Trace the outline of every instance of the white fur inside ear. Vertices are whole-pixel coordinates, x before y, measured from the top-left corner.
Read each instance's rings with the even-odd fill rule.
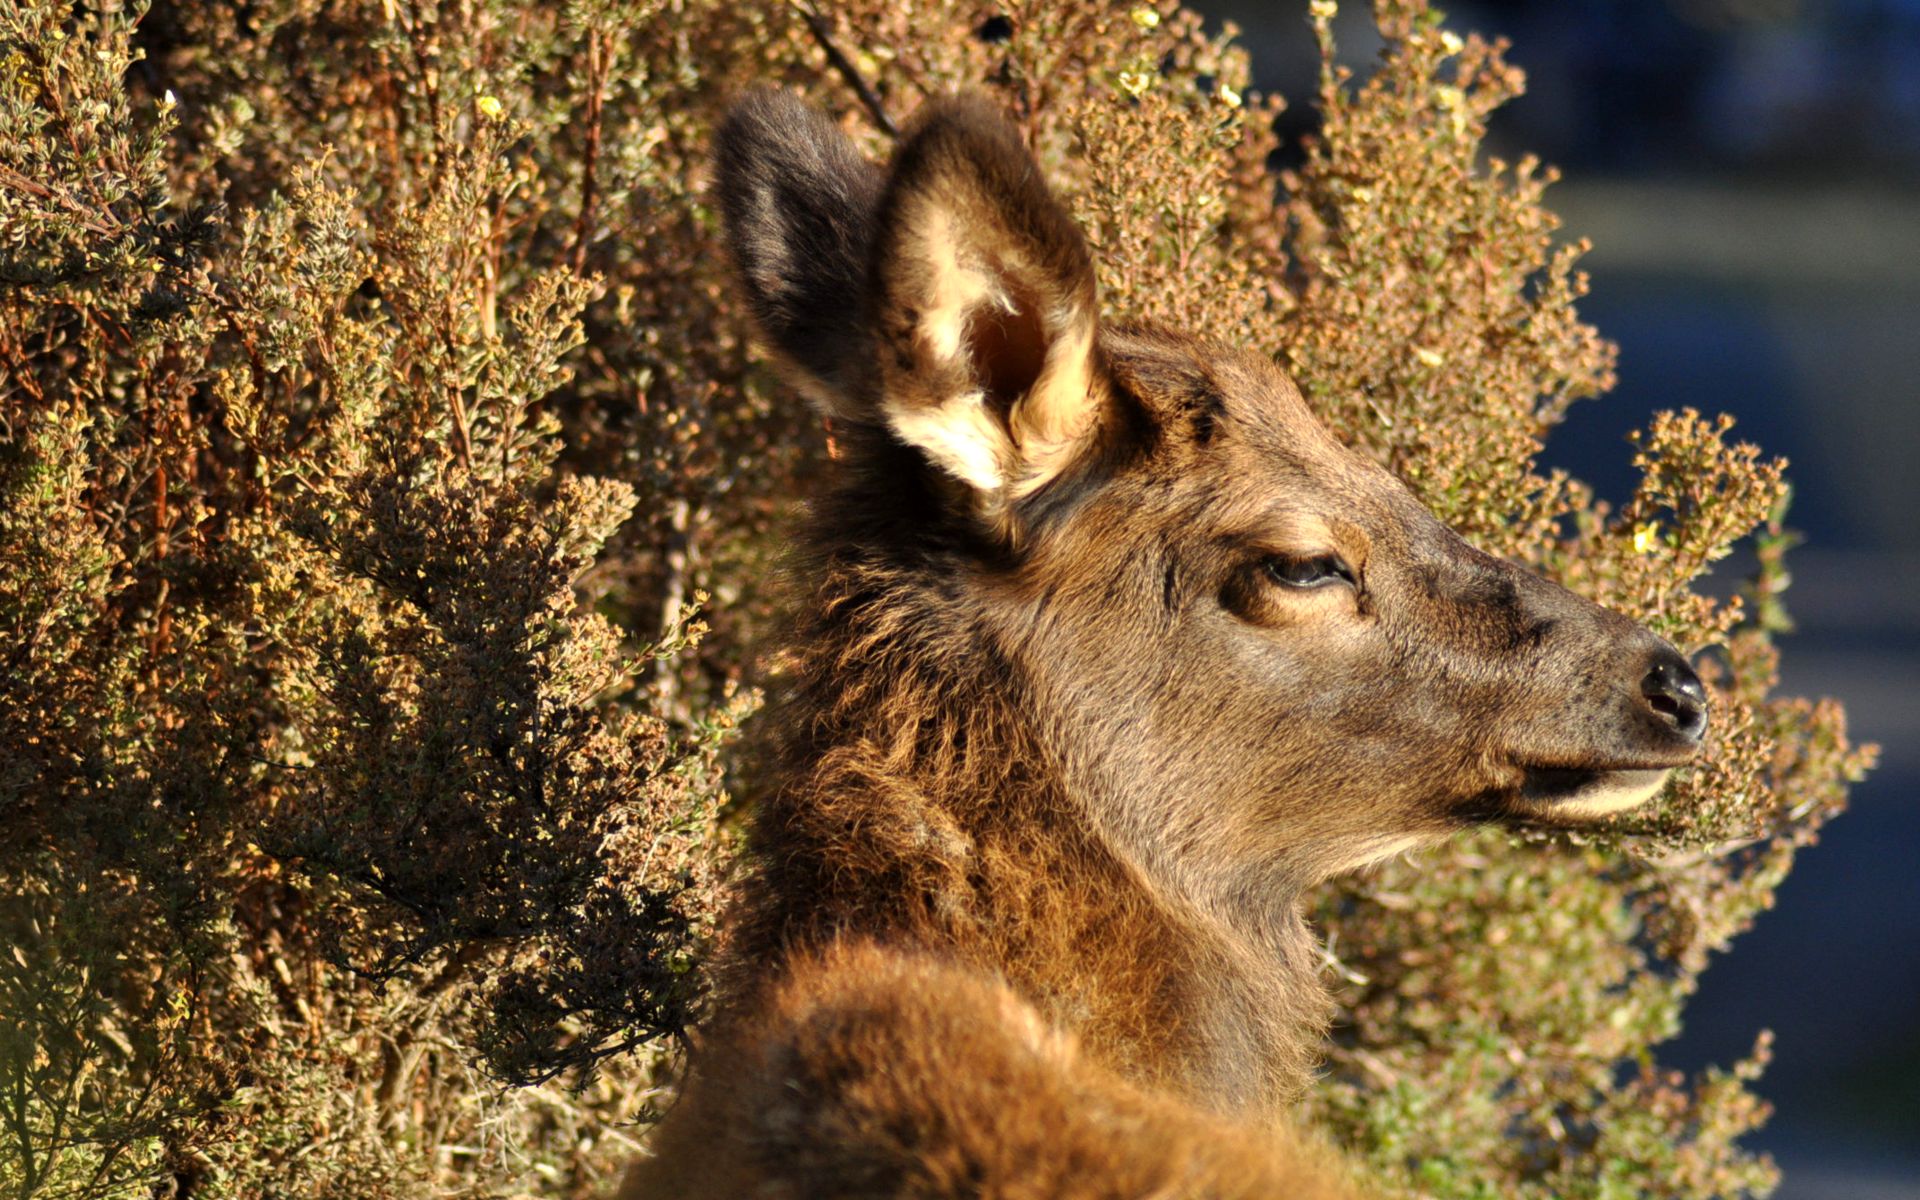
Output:
[[[936,205],[923,204],[914,225],[922,261],[928,273],[928,293],[916,333],[922,344],[942,366],[961,363],[966,353],[965,338],[975,309],[988,304],[1006,311],[1010,306],[991,275],[962,261],[952,213]]]
[[[1105,399],[1094,372],[1094,314],[1071,304],[1048,316],[1049,345],[1042,371],[1028,394],[1012,412],[1012,434],[1023,470],[1019,490],[1025,494],[1037,489],[1062,471],[1091,429]]]
[[[973,390],[936,405],[914,406],[889,402],[885,406],[889,424],[899,437],[927,453],[934,461],[973,487],[985,491],[997,490],[1007,481],[1002,462],[1012,449],[1009,439],[987,407],[983,393]]]
[[[952,213],[937,203],[921,203],[910,217],[913,247],[910,256],[923,270],[925,295],[913,334],[930,373],[934,378],[966,379],[973,376],[966,340],[973,314],[982,306],[1009,307],[992,275],[963,260]],[[1007,467],[1016,458],[1010,435],[987,406],[985,394],[975,387],[930,404],[889,397],[883,405],[887,421],[897,436],[927,453],[935,462],[971,486],[984,491],[997,490],[1007,482]]]
[[[985,365],[972,361],[974,331],[984,309],[1017,316],[1011,277],[1028,281],[1026,291],[1044,295],[1047,282],[1012,239],[1003,239],[991,259],[948,206],[928,197],[904,215],[909,236],[901,258],[915,263],[919,298],[912,335],[924,380],[935,384],[932,395],[918,387],[882,403],[893,432],[972,487],[988,492],[1010,486],[1020,496],[1036,490],[1063,469],[1090,428],[1105,392],[1096,393],[1094,350],[1096,314],[1086,305],[1062,296],[1036,314],[1046,346],[1038,375],[1004,416],[992,410],[984,389]],[[956,394],[939,396],[942,386],[951,386]]]

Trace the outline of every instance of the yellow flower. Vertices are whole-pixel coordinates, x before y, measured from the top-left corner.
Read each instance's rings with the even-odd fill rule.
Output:
[[[1442,47],[1446,54],[1453,55],[1460,53],[1464,45],[1463,40],[1456,34],[1449,30],[1444,30],[1439,34]]]
[[[1659,528],[1655,522],[1641,522],[1634,527],[1632,541],[1635,552],[1641,554],[1651,553],[1659,544]]]
[[[1309,10],[1312,18],[1317,21],[1331,21],[1337,13],[1337,5],[1336,0],[1310,0]]]
[[[1161,20],[1160,14],[1154,9],[1147,7],[1137,7],[1130,12],[1130,18],[1135,25],[1142,30],[1150,30],[1156,28]]]
[[[1219,99],[1229,107],[1239,108],[1243,101],[1242,95],[1226,84],[1220,84],[1217,94]]]
[[[1121,71],[1118,76],[1119,87],[1129,95],[1138,98],[1150,88],[1152,80],[1148,73],[1141,71]]]
[[[171,89],[166,89],[159,103],[160,112],[171,112],[177,105],[177,98]]]
[[[1445,356],[1441,352],[1425,347],[1416,347],[1413,352],[1416,359],[1429,368],[1437,368],[1444,364]]]
[[[1452,131],[1455,137],[1463,137],[1467,134],[1470,121],[1467,99],[1463,90],[1454,86],[1442,86],[1434,89],[1434,95],[1439,104],[1448,114]]]
[[[482,94],[476,99],[476,107],[483,116],[493,120],[498,120],[503,116],[504,110],[501,101],[492,95]]]

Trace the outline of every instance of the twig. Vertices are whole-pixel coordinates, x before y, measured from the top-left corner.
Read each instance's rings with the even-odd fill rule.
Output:
[[[456,451],[462,470],[471,476],[473,469],[473,463],[468,414],[463,401],[460,384],[456,380],[448,379],[447,392],[452,417]],[[455,337],[456,318],[453,309],[453,297],[450,290],[444,304],[443,338],[449,364],[459,361]]]
[[[0,184],[43,200],[52,200],[58,202],[76,216],[76,224],[89,231],[102,236],[114,236],[119,230],[98,220],[93,211],[64,193],[41,184],[7,167],[0,165]]]
[[[575,225],[571,260],[574,273],[578,275],[584,272],[598,197],[596,170],[601,147],[604,91],[610,68],[611,48],[604,34],[596,29],[589,36],[587,47],[588,78],[580,205]]]
[[[416,0],[408,0],[407,19],[402,25],[419,79],[419,85],[425,95],[434,146],[432,181],[433,195],[438,196],[445,178],[449,153],[447,130],[443,124],[439,74],[436,68],[439,56],[437,47],[429,54],[429,41],[423,33],[423,15]],[[437,2],[434,7],[436,26],[439,18]]]
[[[890,137],[898,137],[899,130],[886,111],[880,98],[855,65],[834,40],[832,21],[816,11],[804,0],[790,0],[792,8],[799,14],[835,69],[855,92],[876,124]]]

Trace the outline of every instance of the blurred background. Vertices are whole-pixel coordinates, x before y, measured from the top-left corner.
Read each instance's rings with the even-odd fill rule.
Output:
[[[1792,524],[1805,535],[1787,601],[1799,630],[1783,640],[1783,690],[1845,699],[1857,738],[1882,743],[1882,765],[1796,867],[1770,911],[1709,971],[1665,1062],[1687,1070],[1737,1061],[1763,1027],[1777,1031],[1775,1062],[1757,1089],[1776,1104],[1776,1117],[1754,1144],[1775,1154],[1787,1173],[1778,1200],[1920,1200],[1920,0],[1460,0],[1446,5],[1450,28],[1512,39],[1511,60],[1529,71],[1529,93],[1494,118],[1493,150],[1510,158],[1531,150],[1565,171],[1547,199],[1573,236],[1590,236],[1593,291],[1581,311],[1621,347],[1620,384],[1610,396],[1578,405],[1548,445],[1547,465],[1565,467],[1617,502],[1635,482],[1625,437],[1659,407],[1733,413],[1739,433],[1791,461]],[[1317,59],[1301,2],[1200,0],[1201,12],[1241,24],[1259,85],[1293,101],[1282,128],[1293,139],[1311,130]],[[1378,44],[1364,2],[1348,0],[1335,26],[1346,62],[1363,72]]]

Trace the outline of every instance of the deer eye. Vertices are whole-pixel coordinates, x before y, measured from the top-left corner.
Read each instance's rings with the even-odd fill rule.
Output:
[[[1352,585],[1356,582],[1352,570],[1341,557],[1331,554],[1306,556],[1271,556],[1264,561],[1264,568],[1269,577],[1279,584],[1292,588],[1309,589],[1340,583]]]

